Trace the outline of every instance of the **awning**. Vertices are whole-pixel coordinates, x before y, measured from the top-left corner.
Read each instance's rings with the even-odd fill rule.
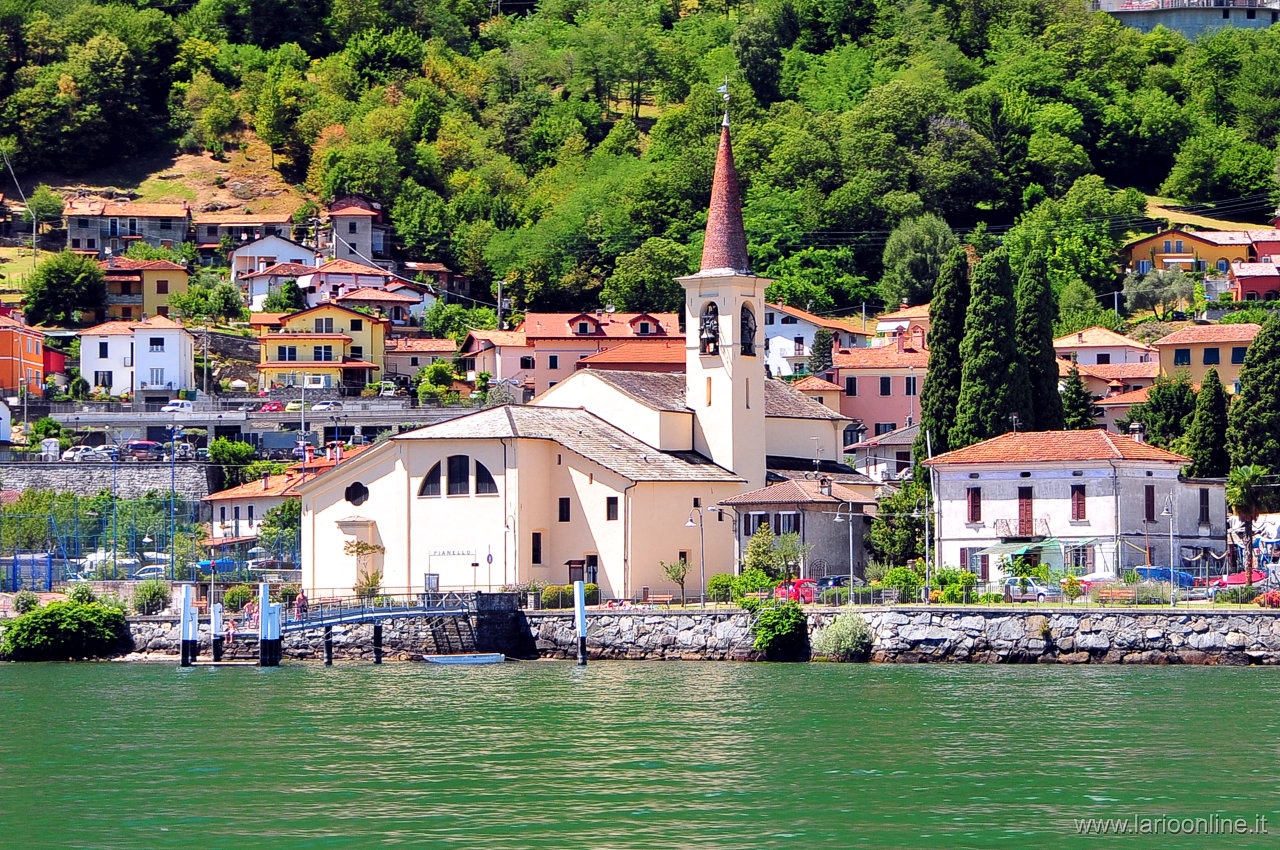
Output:
[[[998,544],[980,550],[976,555],[1002,555],[1017,556],[1027,554],[1047,548],[1057,549],[1062,544],[1055,538],[1048,538],[1042,541],[1027,543],[1026,542]]]

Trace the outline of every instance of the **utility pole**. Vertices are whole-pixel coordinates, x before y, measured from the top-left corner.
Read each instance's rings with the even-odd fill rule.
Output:
[[[502,321],[503,303],[503,287],[504,281],[500,280],[498,283],[497,310],[497,329],[501,330],[503,327]]]
[[[203,396],[208,396],[208,380],[209,372],[208,349],[208,335],[209,333],[207,320],[206,321],[203,334],[204,354]]]

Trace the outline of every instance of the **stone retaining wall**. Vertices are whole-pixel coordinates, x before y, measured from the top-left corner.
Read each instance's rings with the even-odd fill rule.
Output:
[[[21,491],[31,489],[50,489],[75,493],[84,497],[94,496],[103,491],[111,491],[113,486],[113,465],[109,463],[87,462],[22,462],[0,464],[0,487]],[[206,463],[179,462],[172,470],[169,463],[151,463],[127,461],[115,464],[114,479],[119,498],[132,499],[140,498],[150,491],[170,492],[171,474],[176,482],[176,492],[185,498],[199,500],[211,493]]]

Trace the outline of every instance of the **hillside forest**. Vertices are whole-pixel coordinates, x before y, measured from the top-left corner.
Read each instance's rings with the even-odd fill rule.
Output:
[[[1074,0],[545,0],[217,0],[98,3],[87,0],[0,0],[0,141],[19,175],[74,175],[158,151],[220,154],[253,134],[270,146],[275,168],[317,204],[348,193],[362,193],[386,205],[404,258],[442,261],[482,286],[503,282],[517,309],[671,309],[681,302],[673,277],[693,269],[700,247],[726,82],[753,269],[776,280],[768,297],[823,313],[927,301],[942,260],[959,239],[983,248],[1003,241],[1015,276],[1029,254],[1043,252],[1054,294],[1086,323],[1122,284],[1115,251],[1127,234],[1146,225],[1146,194],[1212,204],[1234,218],[1263,221],[1275,183],[1275,149],[1280,126],[1280,30],[1225,29],[1193,42],[1163,27],[1145,36]]]

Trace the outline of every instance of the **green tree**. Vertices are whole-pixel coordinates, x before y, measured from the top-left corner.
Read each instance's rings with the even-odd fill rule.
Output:
[[[605,281],[600,294],[601,304],[612,304],[619,310],[631,312],[681,312],[684,304],[684,289],[674,278],[689,274],[689,255],[686,247],[671,239],[651,237],[634,250],[619,256],[613,274]]]
[[[966,316],[964,337],[961,343],[962,375],[956,418],[948,438],[949,447],[954,450],[1000,435],[1012,429],[1011,417],[1015,415],[1025,424],[1030,418],[1030,401],[1024,365],[1016,347],[1015,303],[1012,276],[1007,253],[1002,247],[984,257],[973,272],[971,296]]]
[[[922,500],[926,498],[927,492],[922,482],[914,480],[905,483],[897,491],[879,499],[877,514],[872,523],[868,538],[873,553],[878,560],[890,566],[903,566],[922,556],[924,549],[924,515],[916,516]]]
[[[423,316],[423,329],[432,338],[451,338],[458,342],[462,342],[471,330],[488,330],[497,328],[497,317],[492,309],[485,307],[468,308],[459,303],[447,303],[442,299],[437,299]]]
[[[884,272],[878,287],[887,309],[895,309],[900,304],[918,305],[929,301],[944,260],[952,249],[958,245],[957,238],[945,221],[936,215],[926,213],[919,217],[905,220],[894,229],[886,243],[882,259]]]
[[[1117,423],[1124,431],[1131,422],[1140,422],[1146,427],[1146,441],[1161,448],[1172,449],[1175,442],[1183,436],[1191,425],[1195,413],[1196,393],[1184,371],[1173,376],[1157,378],[1154,384],[1149,388],[1146,401],[1130,408],[1128,416]]]
[[[754,570],[760,571],[775,579],[779,577],[779,573],[775,550],[775,536],[768,522],[761,522],[752,535],[749,541],[743,557],[743,572]]]
[[[247,482],[246,471],[255,455],[255,449],[251,444],[219,436],[209,446],[209,462],[221,468],[227,486],[235,486]]]
[[[1026,423],[1026,429],[1039,431],[1060,430],[1063,426],[1063,406],[1058,387],[1059,382],[1057,359],[1053,344],[1053,332],[1057,309],[1053,292],[1049,284],[1046,259],[1042,251],[1034,250],[1026,259],[1016,290],[1017,315],[1016,319],[1017,347],[1025,366],[1030,398],[1030,421]]]
[[[45,184],[40,184],[27,199],[27,208],[24,212],[22,218],[23,222],[34,222],[35,233],[40,233],[42,223],[60,220],[64,209],[64,203],[62,197]]]
[[[210,313],[213,317],[231,320],[238,319],[242,316],[244,309],[241,292],[237,286],[229,282],[224,281],[215,285],[209,293],[208,302]]]
[[[774,545],[774,556],[775,562],[780,569],[785,580],[794,576],[798,576],[813,546],[802,542],[800,535],[795,532],[786,532],[777,536]]]
[[[1229,473],[1225,491],[1227,503],[1243,524],[1244,532],[1246,559],[1247,586],[1251,589],[1254,566],[1253,524],[1274,500],[1268,497],[1266,480],[1269,476],[1266,468],[1258,465],[1247,465],[1232,468]]]
[[[82,317],[92,321],[105,310],[107,293],[104,273],[93,259],[64,250],[44,260],[26,280],[23,303],[27,320],[34,324],[57,324],[73,322]]]
[[[262,311],[269,312],[293,313],[305,309],[307,305],[305,294],[301,290],[295,279],[290,278],[282,282],[277,290],[269,293],[263,302]]]
[[[913,451],[917,460],[925,460],[928,449],[924,435],[928,434],[935,455],[949,451],[949,433],[955,421],[957,405],[959,400],[962,371],[960,348],[970,296],[969,268],[968,257],[963,247],[957,246],[948,254],[940,272],[930,304],[929,356],[927,373],[920,399],[920,433]]]
[[[1073,363],[1063,386],[1060,398],[1063,420],[1063,428],[1067,430],[1083,430],[1097,428],[1097,418],[1104,412],[1095,403],[1093,396],[1088,391],[1080,375],[1078,367]]]
[[[808,370],[811,374],[820,375],[832,368],[834,337],[830,329],[822,327],[815,330],[810,356],[808,360]]]
[[[1230,406],[1227,438],[1232,466],[1264,466],[1270,469],[1280,469],[1280,314],[1273,312],[1249,346],[1240,375],[1240,389]]]
[[[1216,368],[1209,368],[1206,373],[1196,397],[1196,407],[1191,426],[1186,437],[1186,453],[1192,460],[1186,471],[1188,476],[1212,478],[1227,476],[1230,466],[1230,456],[1227,439],[1228,417],[1228,405],[1227,398]]]
[[[280,554],[292,552],[300,540],[301,514],[301,499],[286,499],[280,505],[265,511],[258,535],[259,544],[272,553]]]
[[[1188,138],[1178,151],[1173,169],[1160,188],[1160,194],[1191,202],[1237,197],[1274,189],[1274,155],[1261,144],[1245,140],[1239,130],[1224,126],[1207,126]]]
[[[686,560],[680,559],[671,563],[660,561],[660,565],[664,576],[677,585],[680,590],[682,607],[686,604],[686,596],[685,585],[690,566]]]
[[[1123,296],[1130,311],[1151,310],[1159,321],[1166,321],[1170,312],[1193,300],[1196,283],[1195,279],[1180,269],[1169,271],[1154,271],[1140,275],[1133,272],[1126,277],[1123,288]]]

